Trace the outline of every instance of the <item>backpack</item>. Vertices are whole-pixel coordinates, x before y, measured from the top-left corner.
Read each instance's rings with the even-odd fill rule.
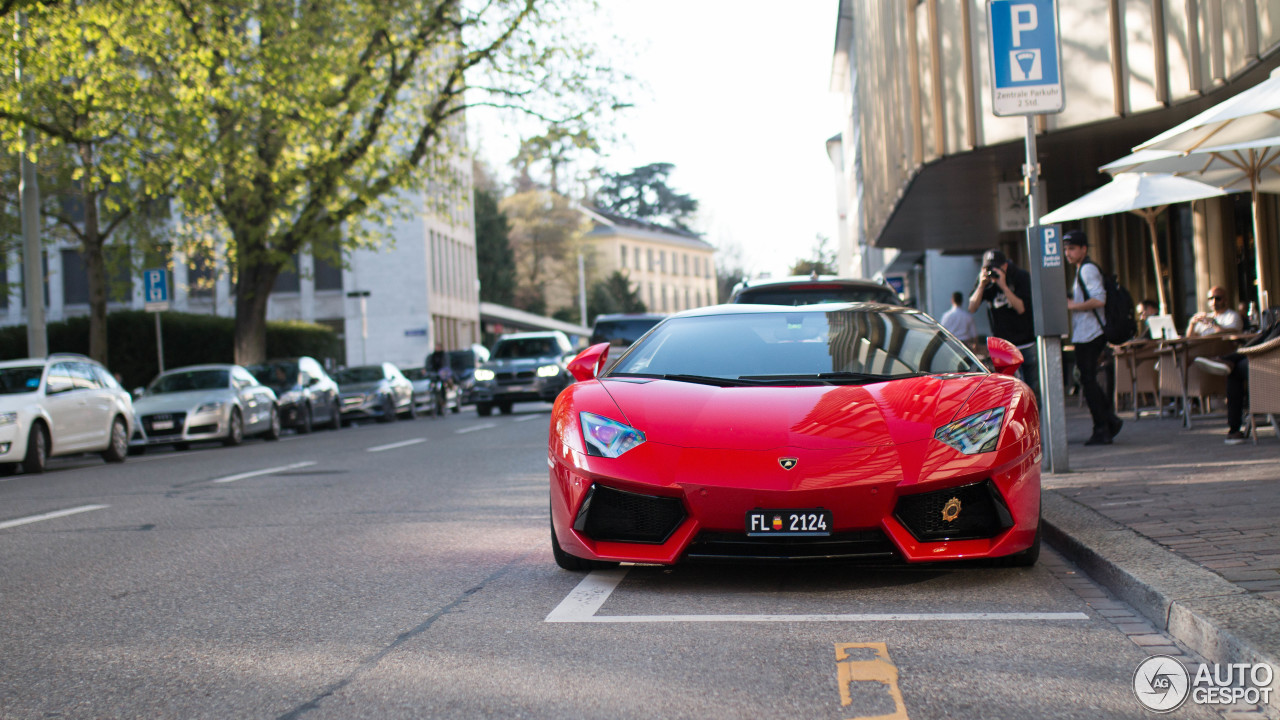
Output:
[[[1119,284],[1115,275],[1104,272],[1092,260],[1081,265],[1081,270],[1085,264],[1092,264],[1097,268],[1102,276],[1106,298],[1102,315],[1099,315],[1097,308],[1093,311],[1102,325],[1102,334],[1108,343],[1118,345],[1133,339],[1137,333],[1137,325],[1134,315],[1134,305],[1132,297],[1128,290]],[[1085,299],[1089,300],[1089,294],[1084,282],[1079,280]]]

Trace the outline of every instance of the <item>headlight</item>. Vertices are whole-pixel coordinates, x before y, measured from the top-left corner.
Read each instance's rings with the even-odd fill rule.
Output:
[[[0,426],[12,424],[16,423],[17,419],[17,412],[6,412],[4,413],[0,413]]]
[[[208,402],[197,407],[193,414],[196,415],[219,412],[225,408],[226,404],[225,402]]]
[[[539,367],[536,373],[538,377],[555,377],[560,373],[561,369],[558,365],[552,364],[550,365],[544,365]]]
[[[998,407],[963,418],[937,429],[935,438],[963,454],[969,455],[992,451],[996,448],[1006,408]]]
[[[629,426],[592,413],[580,412],[580,419],[589,455],[615,458],[645,442],[645,436],[643,432]]]
[[[477,381],[490,381],[494,379],[495,375],[492,370],[484,369],[477,369],[474,374],[474,379]]]

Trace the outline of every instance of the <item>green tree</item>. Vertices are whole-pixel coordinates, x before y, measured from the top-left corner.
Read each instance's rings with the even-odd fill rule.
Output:
[[[515,306],[529,312],[544,314],[550,305],[569,305],[576,295],[577,281],[577,253],[585,227],[585,218],[566,197],[543,190],[532,190],[507,197],[501,201],[500,208],[507,216],[511,224],[510,239],[516,270]]]
[[[654,163],[633,170],[627,173],[609,174],[604,177],[602,186],[596,192],[595,201],[601,208],[628,217],[647,220],[688,230],[688,223],[698,208],[698,201],[690,196],[676,191],[669,186],[668,177],[674,168],[672,163]]]
[[[516,283],[516,273],[514,257],[509,240],[510,224],[505,214],[499,208],[495,189],[477,186],[475,193],[475,211],[477,268],[480,285],[480,300],[510,306],[514,302]]]
[[[0,75],[0,127],[0,141],[8,153],[25,153],[40,168],[43,216],[78,242],[88,277],[89,305],[89,354],[103,363],[108,358],[106,313],[109,289],[106,247],[109,239],[130,217],[146,195],[164,193],[164,176],[156,174],[149,155],[155,124],[143,110],[166,97],[161,78],[145,71],[139,60],[148,53],[148,39],[139,29],[156,22],[156,7],[145,0],[136,3],[71,1],[49,4],[27,3],[27,22],[20,27],[9,13],[0,17],[0,54],[17,59],[21,73]],[[5,213],[17,212],[16,195],[5,197]],[[23,129],[35,130],[34,143],[28,143]]]
[[[821,234],[817,234],[811,258],[798,260],[790,269],[790,275],[809,275],[813,273],[820,275],[836,275],[836,263],[835,252],[829,248],[829,238]]]
[[[619,271],[614,271],[611,275],[593,284],[588,294],[588,312],[593,323],[595,317],[602,314],[625,313],[640,313],[647,312],[647,307],[641,298],[637,288],[633,288],[629,279]]]

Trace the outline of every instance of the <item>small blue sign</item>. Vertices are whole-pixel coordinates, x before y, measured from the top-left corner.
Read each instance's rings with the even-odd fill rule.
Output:
[[[1060,112],[1063,107],[1057,5],[1056,0],[988,0],[993,100],[993,113],[998,116]]]
[[[1042,268],[1061,268],[1063,260],[1059,225],[1040,226],[1042,246]]]
[[[143,273],[143,282],[144,302],[149,304],[169,302],[169,293],[167,271],[163,269],[145,269]]]
[[[898,295],[902,295],[905,289],[905,275],[885,275],[885,281]]]

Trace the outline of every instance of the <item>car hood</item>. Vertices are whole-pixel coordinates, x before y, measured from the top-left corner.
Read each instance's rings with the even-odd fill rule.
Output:
[[[517,372],[527,370],[535,370],[539,367],[550,364],[560,364],[560,359],[557,355],[533,358],[514,358],[490,361],[482,366],[495,372]]]
[[[150,395],[137,399],[133,403],[136,414],[141,415],[170,412],[190,412],[202,404],[212,402],[228,402],[234,400],[234,395],[228,390],[202,390],[196,391]]]
[[[359,393],[363,394],[378,391],[385,385],[385,381],[372,381],[374,382],[352,383],[342,384],[340,387],[340,393],[346,395]]]
[[[989,375],[929,376],[865,385],[798,387],[721,387],[663,380],[604,379],[601,383],[631,426],[641,429],[650,441],[683,447],[754,450],[781,447],[825,449],[892,445],[931,439],[938,427],[952,421],[960,407]]]

